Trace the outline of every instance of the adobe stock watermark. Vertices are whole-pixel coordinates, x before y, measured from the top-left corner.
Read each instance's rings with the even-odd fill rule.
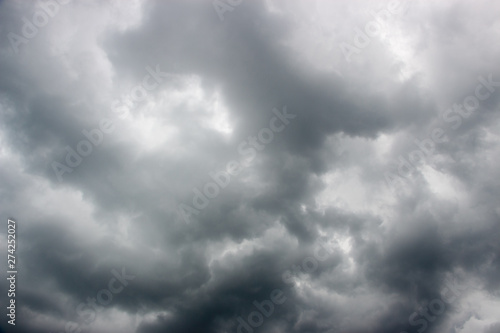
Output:
[[[76,150],[69,146],[66,146],[67,154],[65,159],[67,166],[54,160],[51,165],[59,181],[61,183],[63,179],[62,177],[65,173],[69,173],[73,172],[73,169],[79,166],[82,162],[84,157],[88,156],[93,152],[93,147],[97,147],[103,142],[104,134],[111,134],[114,130],[114,125],[110,120],[103,118],[99,123],[99,129],[93,129],[89,131],[83,129],[82,134],[89,140],[82,140],[77,143]]]
[[[446,304],[450,305],[456,302],[457,298],[460,297],[467,288],[463,286],[459,286],[455,281],[446,281],[446,286],[442,292],[440,298],[436,298],[432,300],[424,307],[419,308],[418,311],[413,312],[409,317],[408,321],[411,326],[418,326],[417,333],[423,333],[428,328],[429,324],[433,322],[446,311]],[[402,331],[399,333],[407,333],[409,332]]]
[[[130,89],[128,94],[122,95],[120,99],[115,99],[111,104],[111,109],[114,113],[118,113],[118,117],[122,119],[126,117],[129,109],[135,107],[139,103],[145,100],[149,93],[155,89],[163,82],[164,78],[172,76],[168,73],[162,72],[157,64],[154,69],[149,66],[145,68],[148,73],[143,78],[140,84],[135,85]]]
[[[22,18],[23,26],[21,30],[22,36],[13,32],[9,32],[7,36],[15,54],[19,54],[19,46],[22,44],[27,44],[29,40],[34,38],[38,35],[39,29],[47,25],[50,19],[56,16],[60,9],[60,5],[66,5],[73,0],[38,0],[37,3],[40,9],[37,9],[30,20],[24,16]]]
[[[287,108],[285,105],[281,111],[274,107],[272,111],[275,116],[270,119],[269,126],[261,129],[256,136],[250,136],[238,144],[238,153],[244,157],[240,161],[232,160],[227,162],[225,170],[214,172],[209,172],[209,176],[214,182],[207,182],[200,191],[196,186],[192,190],[194,194],[192,201],[192,206],[182,203],[178,205],[177,210],[179,216],[183,218],[185,222],[189,222],[190,216],[199,214],[199,212],[208,206],[210,201],[218,196],[221,190],[228,186],[231,180],[231,176],[235,177],[240,174],[242,170],[249,166],[253,159],[257,156],[257,152],[265,149],[267,145],[273,141],[276,133],[282,132],[285,128],[296,115],[287,113]]]
[[[244,0],[214,0],[212,3],[214,9],[218,16],[220,20],[220,21],[224,21],[224,13],[233,11],[235,7],[239,6],[243,1]]]
[[[449,138],[445,134],[445,130],[441,127],[432,128],[430,137],[421,141],[415,139],[414,142],[418,148],[410,152],[407,160],[401,155],[398,156],[397,176],[394,172],[387,172],[384,174],[387,186],[390,188],[400,182],[404,183],[404,179],[409,180],[411,176],[416,170],[417,165],[425,161],[425,159],[431,158],[436,151],[436,144],[448,142]],[[500,87],[500,81],[494,81],[492,75],[493,74],[489,74],[487,79],[482,76],[478,77],[479,84],[476,87],[473,94],[466,96],[461,104],[454,104],[444,112],[441,116],[445,123],[450,124],[453,130],[457,130],[462,125],[463,121],[479,110],[480,105],[480,101],[486,101],[495,92],[497,87]]]
[[[255,299],[252,303],[257,310],[249,313],[246,320],[240,316],[237,317],[238,325],[236,329],[237,333],[253,333],[255,329],[263,325],[265,318],[269,318],[274,313],[276,305],[281,305],[285,303],[287,299],[284,292],[280,289],[275,289],[270,292],[269,298],[260,302]],[[319,268],[319,262],[327,260],[334,250],[328,247],[326,243],[322,241],[320,241],[318,246],[314,249],[313,256],[309,256],[304,259],[301,266],[296,265],[292,265],[291,270],[286,270],[282,275],[282,281],[290,287],[295,286],[294,278],[299,276],[301,274],[311,274]],[[322,250],[324,254],[320,254]]]
[[[87,296],[86,303],[82,302],[77,305],[76,312],[79,318],[82,323],[71,322],[67,322],[64,328],[64,332],[58,332],[61,333],[78,333],[88,329],[90,324],[95,321],[98,312],[102,310],[102,307],[107,306],[113,301],[114,295],[121,293],[131,280],[135,279],[134,275],[127,274],[123,266],[120,274],[115,268],[110,271],[114,277],[109,280],[106,288],[100,289],[93,298]]]
[[[361,50],[367,47],[371,42],[371,38],[378,36],[381,33],[383,25],[393,18],[392,16],[402,12],[405,7],[400,0],[394,0],[389,3],[386,9],[383,9],[377,12],[370,10],[369,14],[375,18],[367,22],[364,27],[364,31],[357,27],[354,28],[355,34],[353,38],[354,45],[345,42],[341,42],[339,46],[347,62],[350,62],[353,55],[361,53]]]
[[[104,134],[111,134],[115,128],[113,122],[106,118],[102,118],[99,122],[99,128],[88,131],[83,129],[82,134],[89,140],[82,140],[76,144],[76,150],[69,146],[65,146],[67,152],[65,160],[67,165],[54,161],[50,164],[59,182],[62,182],[64,174],[73,172],[73,169],[79,166],[82,162],[84,157],[89,156],[92,152],[94,147],[99,146],[103,141]],[[122,99],[115,99],[111,104],[111,111],[118,114],[118,118],[122,119],[126,117],[129,109],[135,106],[135,103],[141,102],[148,96],[148,92],[155,89],[163,82],[163,78],[169,77],[170,74],[161,71],[158,64],[153,70],[150,66],[145,67],[148,74],[144,76],[140,84],[135,85],[130,90],[128,94],[122,95]]]

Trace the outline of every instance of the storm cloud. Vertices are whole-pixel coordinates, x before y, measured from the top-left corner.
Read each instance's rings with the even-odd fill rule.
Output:
[[[0,2],[0,214],[2,221],[16,220],[16,326],[8,323],[9,288],[7,254],[1,262],[1,330],[8,332],[62,332],[129,333],[180,332],[240,333],[267,332],[326,333],[500,332],[500,209],[497,202],[500,195],[500,44],[500,3],[492,0],[399,1],[155,0],[147,1],[7,0]],[[7,225],[1,229],[1,248],[7,249]]]

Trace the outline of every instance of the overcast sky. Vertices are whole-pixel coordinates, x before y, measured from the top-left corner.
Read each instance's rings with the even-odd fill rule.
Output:
[[[7,249],[7,227],[2,222],[13,217],[17,223],[16,326],[7,324],[7,256],[0,261],[1,327],[5,332],[182,333],[398,333],[403,332],[500,333],[500,65],[500,3],[494,0],[394,1],[245,0],[85,1],[26,1],[0,0],[0,247]]]

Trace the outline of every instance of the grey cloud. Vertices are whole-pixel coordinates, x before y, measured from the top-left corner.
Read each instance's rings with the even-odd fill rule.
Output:
[[[106,305],[100,304],[88,332],[238,332],[239,320],[258,310],[252,302],[268,300],[274,289],[282,290],[286,298],[259,327],[248,326],[255,332],[497,332],[499,260],[498,157],[499,94],[495,88],[470,117],[462,117],[457,128],[442,114],[474,93],[481,77],[498,80],[498,3],[486,0],[475,4],[459,0],[403,3],[405,9],[382,26],[382,32],[347,63],[339,44],[354,43],[355,30],[374,20],[370,12],[385,9],[386,2],[323,2],[233,1],[222,22],[210,1],[150,1],[116,1],[61,4],[58,13],[15,53],[7,36],[9,32],[22,33],[23,19],[41,10],[38,3],[0,2],[0,141],[1,217],[16,217],[19,266],[16,328],[2,321],[0,328],[7,332],[59,332],[72,323],[82,324],[87,316],[78,306],[99,293],[121,267],[136,277]],[[224,171],[229,161],[247,158],[238,148],[243,141],[256,157],[198,212],[185,221],[177,210],[180,204],[192,205],[194,191],[213,181],[209,173]],[[66,165],[67,152],[88,138],[81,131],[97,129],[104,118],[113,121],[114,129],[59,180],[52,167],[54,161]],[[296,117],[263,148],[252,147],[251,138],[270,125],[274,109],[284,108]],[[435,143],[433,152],[420,162],[410,161],[410,154],[420,148],[413,141],[430,139],[438,127],[449,140]],[[465,287],[440,315],[432,313],[432,304],[446,297],[451,280]],[[143,85],[148,74],[159,83],[140,101],[127,104],[134,88]],[[303,267],[323,241],[331,252],[312,271]],[[412,164],[411,175],[399,175],[400,155]],[[400,180],[387,185],[388,172]],[[9,288],[5,280],[0,280],[2,293]],[[119,101],[121,113],[114,112],[115,101]],[[293,273],[293,284],[282,277]]]

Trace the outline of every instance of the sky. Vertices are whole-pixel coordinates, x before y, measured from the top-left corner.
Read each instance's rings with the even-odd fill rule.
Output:
[[[127,0],[46,0],[28,1],[0,0],[0,244],[2,251],[0,288],[1,332],[188,333],[500,333],[500,170],[500,2],[492,0],[395,1],[341,0]],[[15,275],[8,273],[8,219],[15,222]],[[15,309],[6,309],[15,299]]]

